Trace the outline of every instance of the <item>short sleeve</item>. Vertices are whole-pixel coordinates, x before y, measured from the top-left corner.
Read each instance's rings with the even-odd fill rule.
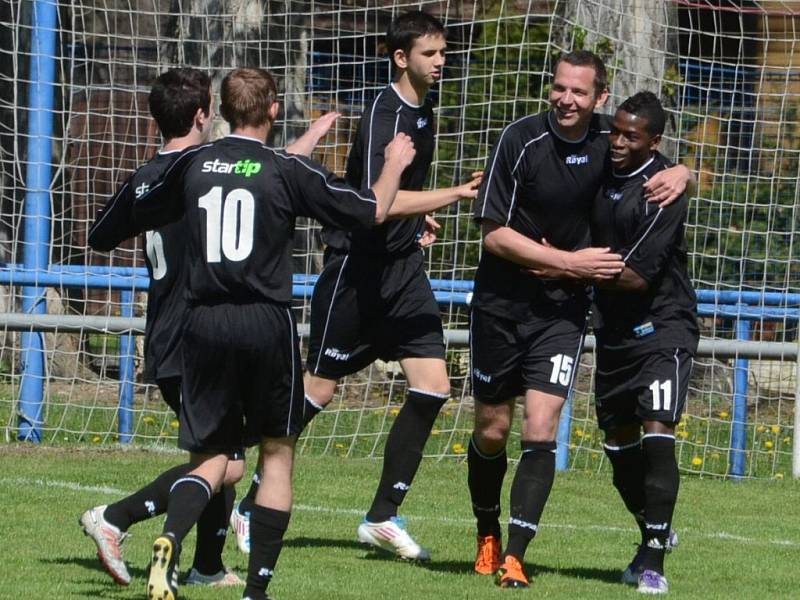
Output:
[[[139,231],[152,230],[178,220],[183,216],[185,209],[183,191],[182,193],[184,173],[198,149],[193,148],[183,152],[170,166],[165,172],[150,188],[147,192],[133,202],[133,219]]]
[[[101,251],[109,251],[115,248],[123,241],[136,236],[139,232],[134,224],[132,212],[134,199],[133,174],[98,213],[95,221],[88,233],[88,245],[94,249]]]
[[[341,178],[328,171],[325,167],[308,158],[276,152],[278,165],[290,197],[289,199],[297,215],[315,218],[324,225],[338,229],[349,230],[361,227],[369,228],[374,225],[377,203],[374,193],[369,189],[361,191],[352,188]]]
[[[519,148],[519,144],[511,129],[507,127],[502,133],[500,138],[495,146],[485,169],[485,175],[475,202],[473,217],[478,223],[486,219],[502,225],[508,225],[513,215],[515,193],[517,186],[515,170],[516,163],[523,148]]]
[[[627,266],[633,270],[643,279],[649,283],[653,282],[663,270],[669,257],[677,248],[682,230],[686,219],[688,202],[684,194],[674,203],[664,208],[660,208],[645,201],[642,217],[639,223],[632,243],[618,250]]]

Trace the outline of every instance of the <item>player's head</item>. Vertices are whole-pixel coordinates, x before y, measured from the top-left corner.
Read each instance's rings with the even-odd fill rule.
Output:
[[[446,36],[444,25],[435,17],[420,11],[412,11],[401,14],[392,21],[388,29],[386,39],[388,49],[397,74],[407,76],[414,87],[430,87],[441,78],[445,62]]]
[[[277,100],[277,88],[274,78],[268,71],[257,68],[239,68],[230,72],[222,81],[220,94],[221,98],[220,111],[224,119],[230,124],[231,130],[235,130],[247,127],[261,127],[265,125],[270,126],[277,116],[279,106]]]
[[[660,142],[666,122],[666,114],[658,98],[652,92],[644,91],[631,96],[620,105],[614,116],[610,139],[611,148],[610,152],[612,165],[617,171],[628,172],[636,169],[645,163],[656,150]]]
[[[559,56],[554,68],[554,77],[549,98],[557,123],[563,131],[582,135],[589,123],[595,108],[604,105],[608,97],[606,68],[602,60],[591,51],[579,50]]]
[[[210,134],[213,111],[211,103],[211,81],[208,75],[199,70],[191,68],[173,68],[158,76],[151,89],[148,100],[150,111],[156,122],[162,135],[166,141],[195,134],[197,138],[193,143],[205,142]]]

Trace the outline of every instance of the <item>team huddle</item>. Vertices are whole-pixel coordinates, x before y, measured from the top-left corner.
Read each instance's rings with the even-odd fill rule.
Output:
[[[295,440],[334,397],[337,381],[379,360],[398,360],[408,383],[407,397],[390,430],[374,499],[356,533],[358,540],[407,560],[431,561],[431,553],[412,538],[398,512],[412,484],[437,415],[450,395],[442,322],[419,248],[434,242],[437,225],[429,213],[463,199],[472,200],[484,243],[471,306],[470,345],[475,424],[468,450],[468,485],[477,526],[476,573],[492,576],[501,588],[529,587],[523,559],[535,535],[554,480],[556,436],[561,409],[573,383],[589,319],[597,337],[596,410],[616,488],[642,533],[637,551],[621,578],[646,594],[667,593],[663,556],[678,542],[671,525],[679,485],[674,430],[685,406],[690,371],[699,336],[683,231],[691,173],[658,153],[666,115],[656,95],[641,91],[621,104],[612,118],[593,112],[608,100],[605,65],[588,50],[564,54],[556,61],[548,111],[512,122],[501,132],[484,171],[453,188],[424,191],[435,148],[433,107],[428,92],[443,74],[447,32],[438,20],[420,11],[397,16],[386,34],[395,77],[363,111],[342,179],[308,157],[339,115],[324,115],[300,138],[281,151],[266,144],[279,109],[276,83],[267,70],[236,68],[220,84],[220,113],[230,126],[229,136],[208,143],[213,115],[210,77],[194,68],[172,69],[156,78],[148,102],[165,142],[160,152],[130,177],[98,215],[88,237],[91,247],[106,251],[143,232],[150,283],[145,338],[145,374],[179,417],[179,444],[191,457],[120,502],[87,510],[79,519],[108,573],[121,585],[131,582],[120,548],[132,524],[166,513],[162,534],[154,541],[147,588],[149,599],[174,600],[178,597],[178,563],[184,537],[197,524],[195,559],[182,585],[244,586],[243,599],[265,600],[290,520]],[[296,217],[311,217],[323,225],[324,265],[311,299],[309,349],[304,368],[291,303],[293,237]],[[520,459],[512,482],[506,540],[500,525],[502,483],[507,469],[506,447],[517,397],[524,398]],[[246,581],[224,566],[222,553],[229,521],[241,550],[249,553]],[[235,506],[235,485],[244,475],[244,449],[255,445],[260,453],[248,494]]]

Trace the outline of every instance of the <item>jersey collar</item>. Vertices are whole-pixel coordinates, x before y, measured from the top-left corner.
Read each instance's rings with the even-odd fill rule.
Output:
[[[390,86],[403,103],[412,108],[416,109],[423,108],[424,104],[417,105],[410,102],[404,98],[397,87],[393,81]]]
[[[612,171],[615,178],[625,179],[633,177],[639,174],[647,168],[655,160],[655,156],[651,156],[651,158],[647,161],[640,167],[634,171],[630,173],[626,174],[621,174],[616,171]]]
[[[254,141],[258,143],[263,145],[264,143],[263,141],[253,137],[241,135],[239,134],[229,134],[224,137],[226,138],[230,138],[241,139],[250,141]]]
[[[553,110],[548,111],[547,118],[549,127],[554,136],[566,143],[573,144],[578,144],[582,143],[587,139],[590,127],[587,127],[586,131],[580,139],[574,140],[567,139],[562,136],[558,133],[557,124],[552,121],[553,117]]]

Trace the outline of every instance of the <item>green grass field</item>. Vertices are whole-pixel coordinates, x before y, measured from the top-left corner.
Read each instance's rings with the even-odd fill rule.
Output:
[[[295,509],[271,593],[279,599],[477,599],[508,596],[560,598],[631,598],[639,596],[616,581],[633,553],[636,532],[606,474],[574,473],[559,474],[538,535],[528,552],[527,569],[534,578],[530,591],[497,590],[490,580],[471,573],[474,545],[474,530],[466,486],[466,463],[453,461],[425,462],[403,509],[413,535],[432,550],[433,560],[428,566],[407,564],[367,550],[355,542],[355,529],[373,493],[381,464],[375,460],[301,456],[297,461]],[[134,526],[124,549],[134,580],[129,588],[117,587],[99,566],[92,542],[82,535],[76,519],[86,507],[116,500],[183,458],[178,454],[137,450],[70,449],[11,444],[0,446],[0,493],[4,510],[0,526],[0,598],[143,598],[149,547],[160,529],[161,518]],[[797,598],[797,566],[800,559],[800,484],[789,480],[732,482],[684,476],[675,521],[682,542],[666,563],[673,598]],[[242,589],[222,591],[183,586],[181,599],[239,599]],[[225,561],[240,573],[246,571],[246,558],[229,538]],[[188,570],[194,543],[193,534],[186,542],[183,563]]]

